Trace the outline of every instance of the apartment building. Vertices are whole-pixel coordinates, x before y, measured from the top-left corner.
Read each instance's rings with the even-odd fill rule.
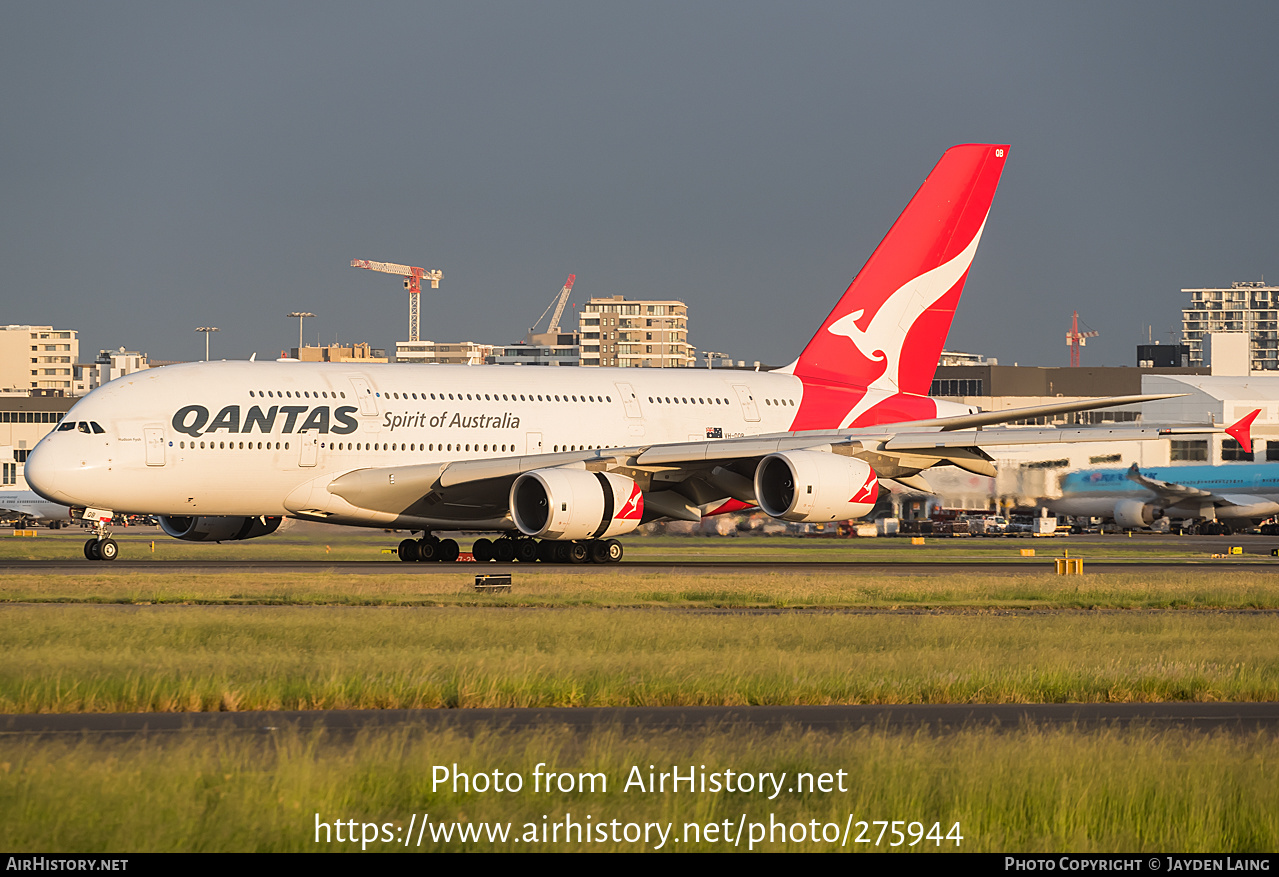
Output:
[[[579,327],[581,350],[581,365],[612,367],[690,367],[695,364],[696,350],[687,343],[687,307],[684,302],[673,300],[627,300],[619,296],[591,298],[579,314]]]
[[[0,392],[16,392],[72,395],[74,387],[74,370],[79,351],[78,332],[71,330],[57,330],[50,326],[9,325],[0,327]]]
[[[1209,334],[1242,332],[1248,334],[1248,357],[1251,371],[1279,371],[1279,287],[1259,282],[1234,282],[1227,288],[1193,288],[1180,290],[1191,296],[1189,307],[1182,310],[1182,341],[1188,349],[1190,367],[1201,367],[1207,362],[1205,343]]]

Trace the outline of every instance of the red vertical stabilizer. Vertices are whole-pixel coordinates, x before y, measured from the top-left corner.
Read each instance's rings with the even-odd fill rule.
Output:
[[[803,401],[791,429],[809,429],[868,424],[933,416],[935,408],[926,397],[1004,166],[1008,145],[971,144],[952,147],[943,156],[794,364],[793,372],[805,385]]]

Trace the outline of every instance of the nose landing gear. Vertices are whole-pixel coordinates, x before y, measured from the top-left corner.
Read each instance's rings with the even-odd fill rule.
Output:
[[[119,556],[119,548],[117,543],[110,538],[111,534],[102,521],[97,521],[95,536],[87,541],[83,547],[85,559],[97,561],[101,560],[114,561]]]

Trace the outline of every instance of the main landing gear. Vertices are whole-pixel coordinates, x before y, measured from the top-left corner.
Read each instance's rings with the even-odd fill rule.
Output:
[[[85,543],[83,551],[86,559],[97,561],[113,561],[118,558],[119,550],[118,544],[110,537],[110,532],[99,522],[96,529],[96,534]]]
[[[617,563],[623,558],[623,547],[616,539],[571,541],[538,540],[524,537],[516,538],[502,537],[495,540],[485,538],[477,539],[472,548],[472,554],[476,562],[569,563]],[[453,539],[440,540],[428,535],[420,539],[405,539],[398,545],[398,557],[404,562],[427,561],[456,562],[460,553],[458,545]]]
[[[566,563],[615,563],[621,561],[623,550],[621,543],[614,539],[599,540],[566,541],[538,540],[524,537],[518,538],[502,537],[496,540],[477,539],[472,548],[473,557],[478,562],[509,562],[513,560],[521,562]]]
[[[441,540],[429,534],[420,539],[405,539],[398,545],[398,555],[401,561],[409,562],[420,561],[433,561],[452,562],[457,560],[460,554],[460,549],[457,542],[451,539]]]

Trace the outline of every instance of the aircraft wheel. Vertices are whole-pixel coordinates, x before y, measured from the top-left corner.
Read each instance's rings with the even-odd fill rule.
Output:
[[[460,549],[458,543],[452,539],[440,540],[439,546],[440,550],[440,559],[444,562],[453,562],[457,561],[460,554]]]
[[[486,538],[479,538],[473,543],[472,550],[472,554],[476,562],[488,562],[494,559],[495,555],[493,542]]]
[[[520,562],[527,563],[536,562],[539,554],[538,547],[538,543],[532,539],[521,539],[515,541],[515,559]]]
[[[542,540],[538,545],[538,560],[545,563],[550,563],[557,562],[557,547],[558,543],[550,540]]]
[[[607,543],[599,540],[593,540],[588,543],[590,555],[590,562],[598,564],[603,564],[609,562]]]
[[[568,561],[574,564],[580,564],[590,561],[591,553],[588,543],[580,542],[572,542],[568,544]]]
[[[417,541],[413,539],[405,539],[398,545],[397,552],[399,559],[404,562],[412,562],[418,559]]]
[[[504,563],[508,563],[515,559],[516,547],[513,539],[504,537],[497,540],[493,543],[493,550],[494,558],[499,562]]]
[[[572,543],[568,542],[554,542],[554,561],[558,563],[566,563],[571,562],[571,549]]]
[[[113,561],[118,557],[119,551],[118,545],[114,540],[106,539],[101,542],[98,546],[98,559],[106,561]]]
[[[438,540],[424,538],[418,541],[416,552],[417,560],[425,562],[430,562],[440,560],[440,552]]]
[[[99,547],[99,541],[95,538],[86,542],[83,549],[85,558],[91,560],[100,560]]]
[[[607,562],[612,563],[616,563],[620,562],[623,556],[623,546],[617,539],[610,539],[603,542],[607,549]]]

